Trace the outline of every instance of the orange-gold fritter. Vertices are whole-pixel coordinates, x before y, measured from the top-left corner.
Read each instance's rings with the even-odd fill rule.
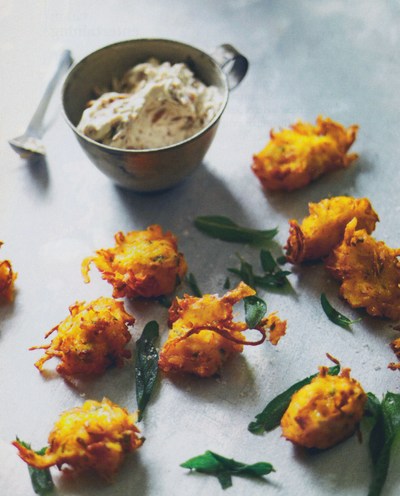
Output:
[[[314,378],[311,383],[303,387],[293,395],[289,405],[281,420],[282,435],[295,444],[308,448],[327,449],[350,437],[356,430],[363,415],[367,396],[359,382],[354,379],[350,378],[350,369],[343,369],[340,376],[329,375],[327,367],[321,367],[319,375]]]
[[[115,235],[116,246],[112,248],[96,250],[96,254],[85,259],[82,264],[82,272],[85,282],[89,282],[88,272],[92,261],[102,274],[102,278],[108,281],[113,287],[113,298],[126,297],[130,298],[141,297],[149,298],[168,294],[174,291],[186,273],[187,267],[183,254],[178,252],[176,237],[170,232],[163,233],[160,225],[151,225],[144,231],[132,231],[126,234],[119,232]]]
[[[291,191],[305,186],[325,173],[338,169],[347,168],[357,158],[357,154],[346,154],[356,138],[358,128],[357,124],[346,128],[331,119],[319,116],[315,125],[299,121],[288,129],[284,129],[279,132],[270,131],[270,141],[262,151],[254,155],[252,169],[265,189]]]
[[[326,261],[326,268],[335,278],[341,281],[340,294],[353,308],[365,307],[366,311],[372,316],[385,317],[397,321],[400,317],[400,262],[398,258],[400,254],[400,249],[393,249],[389,247],[382,241],[377,241],[367,233],[366,229],[357,229],[357,219],[353,219],[346,227],[342,243],[336,247]]]
[[[250,342],[245,340],[242,332],[248,330],[246,323],[233,321],[233,305],[245,297],[254,295],[255,291],[242,281],[238,287],[228,292],[220,298],[216,295],[206,294],[200,298],[186,295],[182,299],[176,298],[169,311],[169,324],[171,328],[168,338],[161,350],[159,360],[159,368],[165,372],[179,372],[190,373],[203,377],[209,377],[218,373],[223,363],[230,357],[243,351],[243,344],[255,345],[260,344],[266,339],[266,335],[268,331],[270,342],[275,345],[286,332],[286,321],[280,321],[276,314],[272,314],[261,321],[255,328],[262,334],[261,340]]]
[[[390,345],[397,358],[399,361],[399,362],[395,363],[393,362],[389,364],[389,368],[393,370],[400,370],[400,343],[400,338],[396,338],[396,339],[392,341]]]
[[[357,228],[364,228],[369,234],[373,231],[379,219],[370,202],[367,198],[356,199],[352,197],[339,196],[321,200],[317,203],[309,203],[309,216],[305,217],[300,226],[296,220],[290,220],[289,236],[285,248],[288,261],[295,264],[307,261],[320,259],[329,255],[332,249],[342,241],[346,225],[355,217],[358,221]]]
[[[13,271],[11,263],[9,260],[0,261],[0,299],[2,298],[10,302],[14,300],[14,282],[18,274]],[[3,242],[0,241],[0,247],[2,246]]]
[[[83,302],[78,302],[70,306],[70,315],[47,333],[46,338],[57,330],[57,334],[49,345],[36,346],[29,349],[45,349],[45,354],[34,364],[41,372],[45,362],[54,357],[59,358],[61,363],[56,367],[57,372],[64,377],[83,375],[101,375],[110,365],[122,366],[124,358],[130,358],[131,352],[124,347],[130,341],[131,335],[126,326],[134,324],[135,318],[126,312],[122,301],[117,301],[112,298],[101,297],[87,304]]]
[[[131,414],[125,409],[104,398],[101,402],[90,400],[85,401],[81,407],[76,407],[61,414],[49,436],[48,441],[49,445],[44,454],[39,454],[16,441],[12,443],[19,451],[19,456],[30,466],[40,469],[56,466],[61,470],[65,464],[72,471],[79,473],[92,469],[107,480],[112,479],[122,463],[126,455],[140,447],[145,439],[138,437],[139,431],[135,424],[137,414]]]

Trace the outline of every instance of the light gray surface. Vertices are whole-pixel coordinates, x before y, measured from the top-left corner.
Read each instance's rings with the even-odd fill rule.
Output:
[[[25,467],[9,444],[16,434],[38,448],[44,445],[57,415],[88,398],[101,399],[104,395],[133,411],[136,407],[132,363],[83,385],[79,391],[71,390],[60,377],[43,378],[32,365],[41,353],[27,351],[29,346],[42,343],[44,333],[66,316],[69,304],[111,294],[110,286],[92,270],[92,284],[85,285],[80,274],[80,261],[99,247],[111,247],[114,232],[141,229],[154,222],[175,233],[203,292],[221,292],[227,267],[235,264],[237,251],[256,264],[258,252],[248,247],[209,240],[194,229],[192,221],[198,214],[227,214],[240,223],[259,228],[279,226],[278,243],[285,244],[288,218],[303,218],[309,201],[317,201],[331,193],[369,197],[381,219],[374,235],[394,247],[400,246],[398,189],[399,43],[400,9],[398,1],[310,1],[202,0],[83,2],[74,1],[44,2],[2,0],[0,7],[0,164],[0,237],[5,243],[0,252],[0,259],[9,258],[18,274],[15,304],[0,306],[0,495],[27,496],[33,493]],[[210,449],[246,462],[270,461],[278,470],[264,483],[236,478],[228,495],[365,495],[371,471],[365,441],[360,445],[355,437],[316,457],[297,450],[280,436],[280,429],[259,438],[247,432],[247,423],[279,392],[325,363],[325,351],[339,358],[367,390],[380,395],[388,390],[399,393],[399,375],[385,367],[394,357],[388,345],[396,334],[389,322],[367,317],[349,333],[331,324],[320,309],[319,295],[324,290],[341,311],[352,317],[359,315],[337,299],[337,287],[320,266],[296,270],[290,277],[296,296],[266,295],[270,309],[288,319],[288,334],[275,349],[269,345],[249,349],[225,366],[220,380],[163,379],[141,427],[147,441],[137,454],[129,457],[112,486],[90,477],[71,480],[53,471],[58,495],[206,495],[222,493],[215,478],[186,473],[178,463]],[[216,137],[202,167],[180,187],[158,195],[140,196],[118,189],[87,160],[59,111],[46,136],[47,164],[27,164],[12,151],[6,140],[24,129],[40,97],[47,77],[62,47],[70,48],[76,60],[102,45],[134,37],[171,37],[210,51],[220,43],[232,43],[250,59],[249,75],[231,96]],[[353,148],[361,157],[350,170],[330,175],[303,190],[290,194],[265,195],[249,168],[252,154],[264,147],[271,127],[287,126],[298,118],[313,121],[319,113],[346,124],[359,123],[361,132]],[[165,330],[165,310],[150,304],[130,303],[126,305],[135,315],[134,342],[149,319],[157,319]],[[398,452],[383,494],[387,496],[399,494]]]

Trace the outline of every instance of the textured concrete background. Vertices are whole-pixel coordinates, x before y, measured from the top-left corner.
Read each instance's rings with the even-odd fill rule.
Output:
[[[279,227],[278,244],[286,243],[289,218],[301,219],[307,212],[307,203],[331,195],[346,194],[369,197],[381,220],[374,234],[392,247],[400,246],[398,146],[400,58],[400,3],[394,0],[320,1],[195,0],[145,1],[1,1],[0,6],[0,239],[4,241],[0,258],[10,258],[19,274],[15,303],[0,306],[0,495],[27,496],[33,493],[25,467],[9,444],[16,434],[37,448],[45,446],[48,434],[59,413],[81,403],[86,398],[101,399],[104,395],[131,410],[136,409],[133,363],[73,390],[58,377],[43,378],[33,366],[40,353],[27,351],[28,347],[43,342],[44,333],[65,317],[70,303],[112,294],[109,286],[92,271],[92,283],[84,286],[80,273],[81,260],[98,248],[112,246],[114,232],[145,228],[153,222],[173,231],[203,292],[222,292],[227,268],[235,264],[237,252],[256,265],[259,255],[253,248],[211,240],[195,230],[192,221],[196,216],[210,214],[228,215],[239,223],[258,228]],[[288,319],[288,334],[275,349],[269,345],[249,349],[225,366],[220,379],[202,380],[193,378],[163,379],[140,427],[147,440],[138,453],[128,459],[112,486],[90,477],[71,479],[53,472],[59,496],[119,496],[214,495],[222,492],[215,478],[187,473],[178,464],[209,449],[244,462],[270,461],[277,470],[265,483],[236,478],[228,495],[366,495],[370,474],[366,440],[361,445],[355,437],[316,457],[297,449],[280,437],[280,429],[258,438],[247,431],[248,422],[278,393],[326,363],[326,351],[339,358],[368,391],[381,395],[388,391],[399,392],[399,374],[385,368],[394,357],[388,345],[396,334],[389,322],[366,317],[348,333],[332,324],[321,311],[319,295],[324,291],[338,310],[353,318],[365,314],[351,310],[337,295],[338,285],[318,265],[294,270],[290,278],[295,293],[288,295],[263,293],[271,310]],[[62,117],[59,104],[52,106],[52,117],[45,141],[48,152],[46,164],[29,164],[17,157],[5,141],[23,131],[33,112],[61,48],[70,48],[76,60],[105,44],[136,37],[164,37],[184,41],[209,52],[222,43],[231,43],[250,59],[250,71],[240,86],[232,93],[215,140],[203,164],[188,181],[169,191],[151,196],[136,195],[117,188],[90,164]],[[264,194],[250,169],[251,156],[266,145],[270,129],[286,126],[298,119],[313,121],[319,113],[346,124],[360,124],[359,136],[353,148],[361,157],[351,169],[328,176],[293,194]],[[160,322],[163,342],[166,336],[166,311],[153,304],[127,303],[127,307],[138,319],[133,329],[134,343],[147,321],[154,318]],[[397,451],[383,495],[398,495],[400,488]]]

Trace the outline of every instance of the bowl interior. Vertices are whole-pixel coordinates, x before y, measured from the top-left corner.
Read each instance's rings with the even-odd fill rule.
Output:
[[[65,114],[72,125],[77,126],[88,101],[97,96],[94,91],[95,87],[107,88],[111,87],[112,78],[121,78],[126,71],[139,63],[147,61],[151,57],[155,57],[162,62],[167,61],[172,63],[183,62],[187,64],[197,77],[207,85],[214,85],[218,87],[225,100],[222,105],[218,116],[222,111],[226,103],[228,91],[225,75],[211,56],[191,46],[170,40],[150,39],[138,39],[117,43],[100,49],[81,60],[70,72],[64,84],[63,93],[63,105]]]

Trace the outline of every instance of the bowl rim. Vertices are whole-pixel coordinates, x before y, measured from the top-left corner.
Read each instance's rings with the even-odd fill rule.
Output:
[[[93,146],[97,146],[107,152],[115,154],[125,153],[132,154],[143,154],[167,151],[181,146],[187,143],[194,141],[213,127],[217,123],[225,109],[229,98],[229,88],[226,75],[216,60],[209,54],[193,45],[183,42],[171,39],[163,38],[147,38],[136,38],[118,41],[101,47],[89,53],[72,66],[67,75],[63,83],[61,92],[62,100],[62,111],[64,118],[69,126],[79,138],[83,139]],[[83,134],[71,121],[67,114],[65,106],[65,96],[66,90],[72,76],[88,59],[101,52],[117,46],[132,44],[139,42],[149,42],[160,42],[183,47],[197,51],[200,55],[204,56],[214,65],[221,77],[223,84],[223,92],[222,94],[223,100],[218,111],[207,125],[196,133],[186,139],[170,145],[156,148],[134,149],[129,149],[109,146],[94,140]]]

